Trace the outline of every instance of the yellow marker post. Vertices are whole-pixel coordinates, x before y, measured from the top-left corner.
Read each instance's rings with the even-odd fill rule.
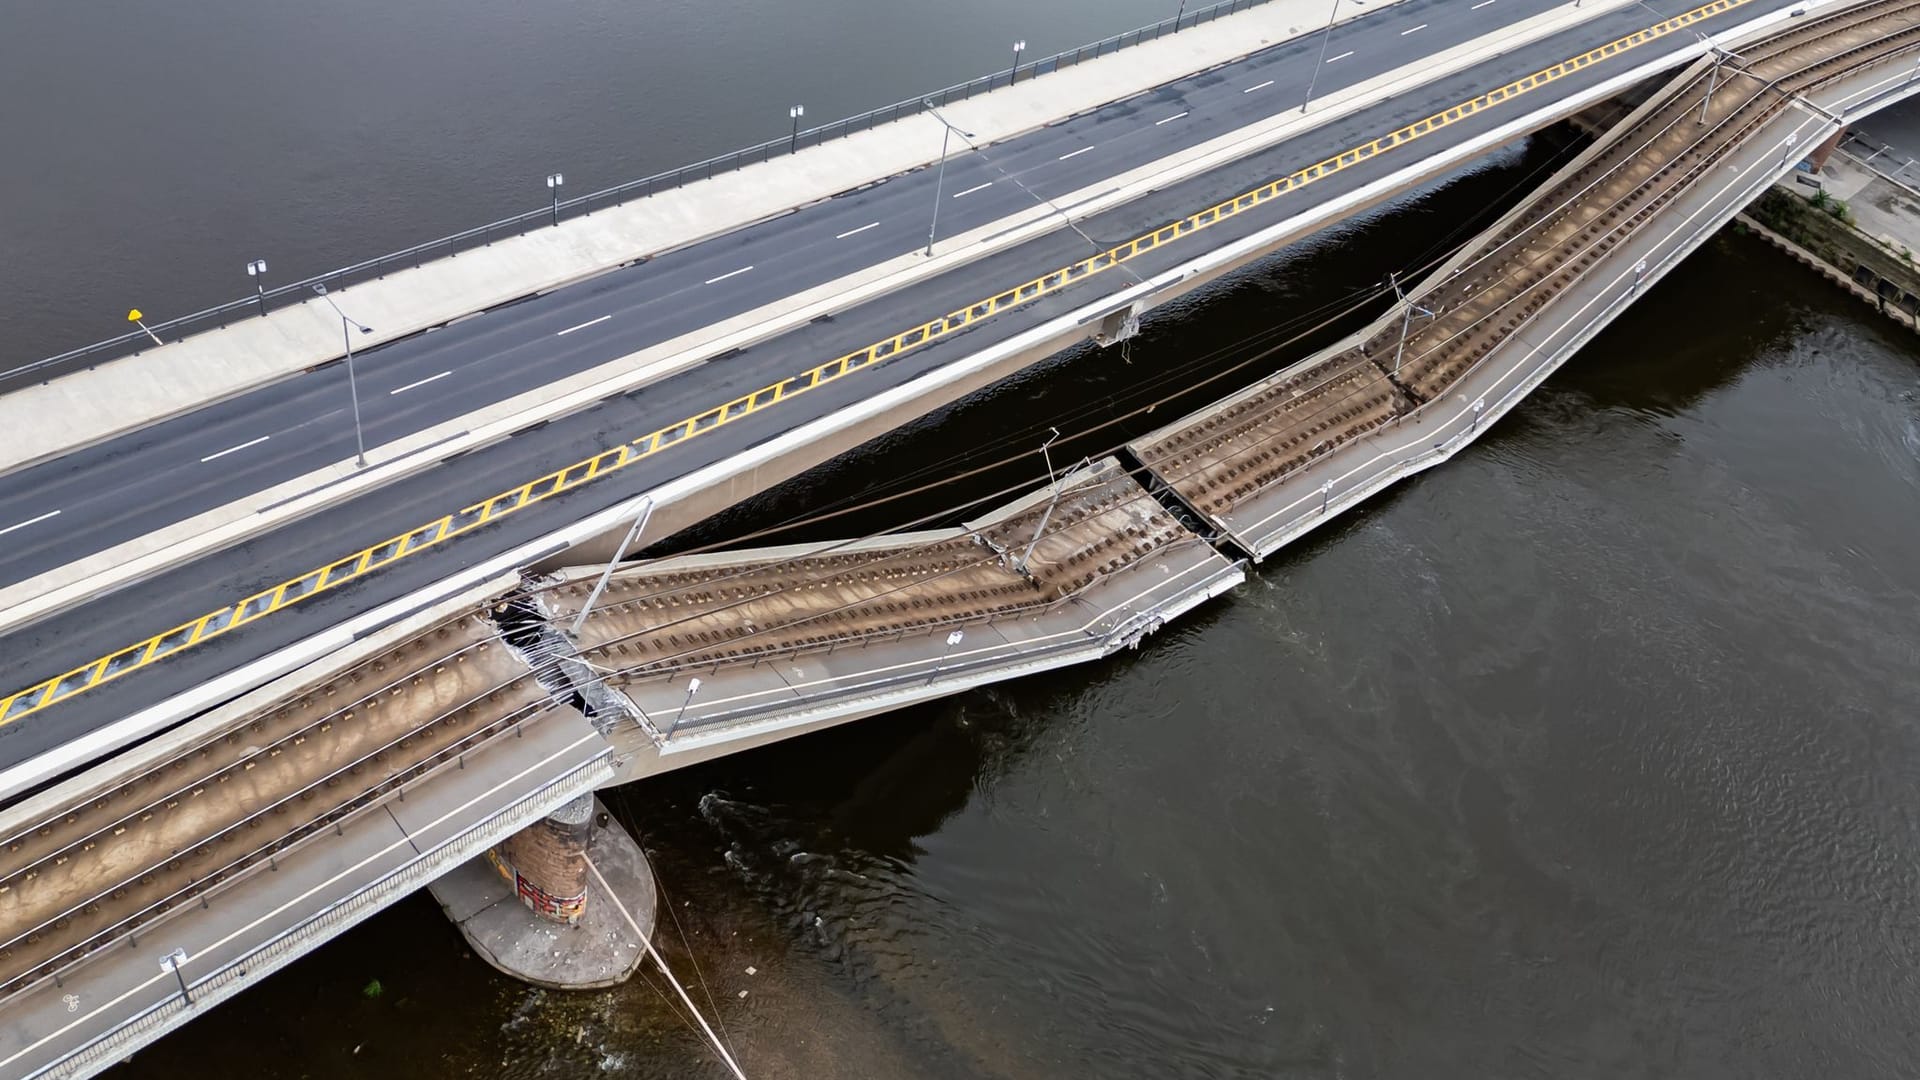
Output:
[[[139,326],[142,331],[146,332],[156,345],[163,345],[164,343],[151,329],[147,328],[142,320],[144,315],[138,308],[130,310],[127,317],[128,321],[132,322]]]

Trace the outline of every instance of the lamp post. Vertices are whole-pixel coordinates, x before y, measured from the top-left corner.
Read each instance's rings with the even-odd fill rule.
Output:
[[[1476,399],[1472,406],[1472,419],[1470,425],[1470,431],[1477,430],[1477,424],[1486,406],[1484,397]]]
[[[804,116],[804,105],[795,105],[790,107],[789,113],[792,126],[790,141],[790,153],[797,151],[797,135],[800,118]]]
[[[669,727],[667,735],[671,736],[681,721],[687,708],[690,704],[701,685],[701,680],[696,677],[690,679],[686,696],[672,723]]]
[[[559,222],[558,217],[558,203],[561,189],[564,183],[564,177],[562,173],[553,173],[546,176],[546,184],[550,191],[552,223],[557,226]]]
[[[158,959],[161,970],[173,973],[176,977],[181,993],[186,1004],[191,1005],[193,1000],[181,966],[190,958],[183,949],[177,948]]]
[[[953,648],[962,642],[965,633],[961,630],[957,629],[948,634],[945,641],[945,648],[928,679],[926,685],[931,685],[937,677]]]
[[[358,394],[350,328],[356,328],[363,334],[372,333],[372,328],[349,318],[338,306],[329,294],[324,283],[317,283],[312,286],[314,293],[325,300],[341,320],[347,367],[357,448],[356,467],[362,468],[366,467],[365,445]]]
[[[266,306],[264,296],[264,276],[267,270],[267,264],[265,260],[254,260],[247,263],[247,271],[249,275],[255,282],[259,307],[262,315],[266,315]]]
[[[1784,167],[1791,163],[1794,149],[1797,143],[1797,135],[1791,133],[1786,136],[1785,145],[1781,166]]]
[[[588,597],[571,627],[570,632],[577,640],[595,604],[604,591],[619,562],[623,559],[631,546],[644,530],[653,510],[654,504],[652,498],[647,497],[634,523],[615,551],[606,568]]]
[[[1316,65],[1310,73],[1310,81],[1300,111],[1303,115],[1307,112],[1317,81],[1318,72],[1325,64],[1332,29],[1335,22],[1339,0],[1332,0],[1329,12],[1329,17],[1322,36],[1322,45]]]
[[[1027,45],[1026,41],[1022,39],[1013,43],[1013,62],[1010,72],[1010,86],[1017,80],[1017,76],[1020,57]]]
[[[973,133],[957,128],[945,119],[933,105],[930,99],[923,99],[923,103],[930,114],[934,115],[944,127],[941,155],[936,176],[936,188],[928,241],[925,253],[928,257],[932,256],[937,227],[938,211],[941,204],[943,190],[944,170],[951,135],[957,132],[964,138],[970,139],[974,137]]]

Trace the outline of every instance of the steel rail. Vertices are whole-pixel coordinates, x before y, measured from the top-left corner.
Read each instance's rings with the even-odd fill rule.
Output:
[[[452,757],[466,754],[481,741],[559,706],[549,697],[522,706],[465,734],[456,734],[453,741],[386,773],[385,777],[223,864],[68,946],[24,972],[0,978],[0,999],[136,929],[151,917],[171,909],[181,900],[206,894],[240,871],[259,864],[262,856],[277,854],[336,820],[342,820],[385,793],[403,786]],[[537,678],[531,670],[446,710],[438,716],[258,809],[132,876],[96,891],[94,895],[0,943],[0,955],[96,904],[145,875],[157,873],[195,853],[205,851],[226,838],[368,764],[378,757],[430,732],[439,731],[456,722],[462,714],[515,684]]]
[[[619,445],[280,584],[94,661],[0,698],[0,725],[11,723],[291,605],[367,575],[407,557],[644,460],[690,439],[958,332],[1001,313],[1023,307],[1098,274],[1367,161],[1605,61],[1742,6],[1754,0],[1712,0],[1697,7],[1568,58],[1138,236],[1133,239],[828,362]]]
[[[419,676],[417,671],[401,675],[297,729],[224,764],[217,765],[155,801],[165,801],[250,760],[256,760],[287,739],[313,733],[320,725],[337,722],[344,713],[360,708],[373,699]],[[9,853],[32,840],[32,834],[65,826],[81,811],[80,799],[30,824],[24,825],[0,841],[0,847]],[[149,772],[208,748],[244,728],[266,722],[274,713],[294,701],[280,701],[252,719],[207,736],[206,740],[184,748],[170,760],[161,763]],[[362,661],[328,679],[326,683],[288,695],[293,700],[306,699],[374,665],[387,654]],[[474,641],[435,661],[435,665],[456,662],[470,652],[502,640],[497,631],[493,636]],[[122,785],[86,800],[86,810],[100,810],[113,797],[129,790]],[[147,804],[97,828],[87,839],[121,824],[153,807]],[[0,887],[9,884],[22,870],[0,870]],[[459,615],[455,619],[484,614],[485,605]],[[37,864],[45,856],[35,856],[23,869]]]

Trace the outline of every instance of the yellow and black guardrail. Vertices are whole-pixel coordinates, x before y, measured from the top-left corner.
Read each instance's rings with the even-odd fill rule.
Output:
[[[13,722],[404,559],[660,453],[687,440],[951,334],[994,315],[1020,307],[1298,189],[1608,59],[1754,1],[1714,0],[1542,69],[1060,269],[600,453],[248,597],[230,605],[0,699],[0,725]]]

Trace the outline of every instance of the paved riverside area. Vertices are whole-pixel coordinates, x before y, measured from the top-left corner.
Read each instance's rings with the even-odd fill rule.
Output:
[[[218,567],[202,562],[167,572],[115,595],[113,620],[68,612],[11,635],[0,665],[19,686],[57,666],[54,656],[81,662],[127,643],[127,625],[162,628],[211,609],[246,587],[280,580],[417,524],[424,508],[477,500],[602,447],[611,432],[631,433],[665,417],[688,415],[730,393],[746,392],[801,366],[864,344],[930,313],[955,309],[1033,273],[1086,255],[1081,238],[1062,230],[816,325],[702,370],[700,381],[668,380],[649,388],[641,399],[623,398],[470,456],[347,507],[317,515],[301,525],[242,545]],[[51,709],[41,719],[0,730],[8,759],[18,759],[204,680],[209,674],[299,641],[379,598],[406,595],[486,556],[539,538],[553,523],[530,516],[509,520],[443,550],[429,551],[361,584],[329,594],[193,651],[191,664],[170,662]],[[1098,237],[1126,236],[1380,133],[1447,103],[1646,23],[1645,13],[1624,12],[1500,57],[1433,85],[1414,100],[1394,100],[1357,112],[1196,180],[1176,185],[1090,220],[1082,226]],[[899,386],[968,352],[1015,336],[1033,322],[1069,311],[1081,300],[1069,294],[1035,303],[1023,317],[998,319],[897,359],[844,386],[831,386],[794,401],[776,425],[754,415],[589,489],[555,499],[576,514],[613,505],[670,478],[763,442],[778,432],[846,407],[888,386]],[[1308,188],[1316,199],[1335,198],[1392,172],[1400,165],[1388,153]],[[1455,145],[1496,127],[1510,114],[1491,108],[1438,134]],[[1259,230],[1263,214],[1230,218],[1207,233],[1223,243]],[[1569,93],[1604,82],[1611,72],[1603,62],[1561,80]],[[1167,269],[1187,256],[1173,245],[1138,262],[1142,274]],[[1712,32],[1767,8],[1750,6],[1702,26]],[[1692,47],[1679,34],[1646,47],[1650,58],[1663,49]],[[1180,103],[1156,100],[1125,103],[1136,112]]]

